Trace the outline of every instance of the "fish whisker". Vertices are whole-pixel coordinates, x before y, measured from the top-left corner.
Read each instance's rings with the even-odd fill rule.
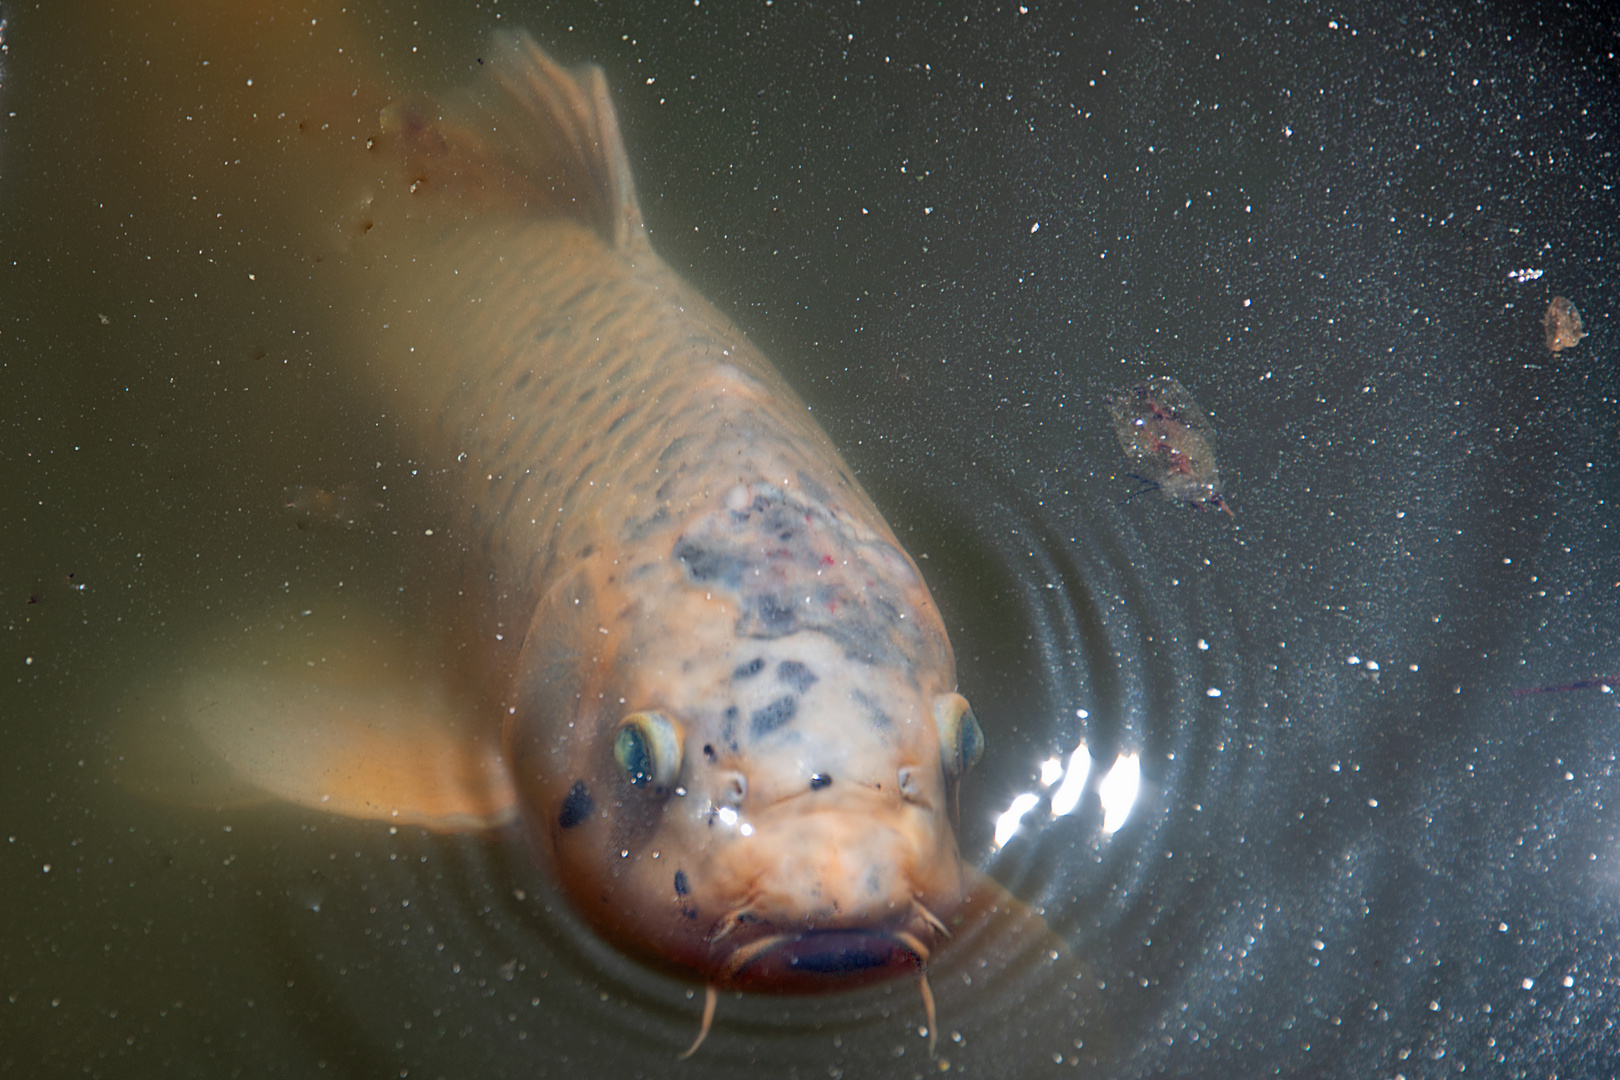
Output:
[[[749,908],[753,901],[749,902],[729,912],[721,918],[714,931],[709,935],[708,942],[711,948],[717,945],[725,938],[736,932],[739,927],[751,920]]]
[[[728,980],[734,977],[757,958],[791,939],[793,935],[778,933],[759,938],[742,946],[733,952],[727,963],[723,977]]]
[[[922,943],[920,939],[906,931],[894,931],[887,935],[911,951],[918,958],[919,964],[925,967],[931,955],[931,949]]]
[[[936,1056],[937,1033],[937,1022],[935,1002],[926,972],[919,974],[919,989],[925,1012],[925,1019],[928,1031],[928,1051],[931,1059]]]
[[[700,1047],[711,1030],[717,1007],[718,990],[712,982],[706,985],[705,1004],[698,1035],[690,1046],[682,1053],[677,1056],[677,1060],[689,1059]],[[925,1001],[929,1000],[925,986]]]
[[[920,916],[925,923],[944,938],[948,939],[952,936],[947,926],[918,899],[913,897],[913,908],[915,913]]]

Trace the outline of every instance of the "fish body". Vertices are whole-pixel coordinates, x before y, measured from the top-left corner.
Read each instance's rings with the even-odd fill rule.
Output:
[[[845,966],[850,977],[926,962],[939,918],[959,906],[964,881],[951,822],[940,736],[969,723],[942,620],[917,569],[797,397],[742,334],[667,267],[646,242],[600,73],[565,73],[527,39],[504,37],[489,62],[494,84],[447,122],[395,121],[392,127],[408,162],[425,141],[433,157],[463,132],[557,128],[546,144],[581,149],[576,160],[550,163],[590,196],[583,214],[539,214],[503,203],[439,229],[404,269],[378,273],[400,314],[379,366],[404,362],[395,390],[433,422],[423,434],[464,456],[466,532],[486,545],[499,622],[524,631],[509,693],[503,745],[523,818],[548,841],[563,886],[603,934],[641,953],[698,973],[715,985],[827,983],[827,966]],[[475,165],[490,174],[524,175],[527,145],[517,140]]]
[[[713,988],[820,991],[924,969],[979,884],[962,862],[954,830],[956,783],[983,743],[973,711],[959,694],[945,625],[917,568],[798,398],[747,338],[658,258],[646,237],[601,71],[559,68],[525,35],[499,35],[479,85],[441,105],[392,104],[367,143],[393,164],[364,199],[350,249],[321,268],[331,301],[355,312],[357,359],[387,406],[437,460],[456,462],[447,481],[472,588],[470,689],[446,695],[418,665],[380,660],[376,641],[317,640],[320,663],[206,665],[181,694],[201,741],[248,786],[315,808],[453,830],[518,823],[531,831],[563,890],[602,935],[640,956],[700,979]]]

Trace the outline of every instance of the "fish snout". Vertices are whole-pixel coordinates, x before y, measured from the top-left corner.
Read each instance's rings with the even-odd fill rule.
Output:
[[[751,883],[748,904],[725,917],[710,939],[721,982],[739,988],[793,992],[831,990],[923,969],[937,947],[944,923],[961,903],[962,877],[953,835],[940,838],[904,818],[888,822],[857,812],[820,812],[765,826],[733,853],[733,873]]]

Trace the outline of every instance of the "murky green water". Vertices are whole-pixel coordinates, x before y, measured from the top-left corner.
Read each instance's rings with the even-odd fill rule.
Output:
[[[169,131],[216,124],[231,93],[160,5],[6,4],[0,207],[0,1074],[122,1076],[648,1076],[1427,1075],[1458,1066],[1506,1076],[1614,1056],[1613,695],[1509,693],[1615,671],[1614,402],[1615,57],[1612,18],[1599,11],[1412,10],[1146,5],[789,5],[399,4],[351,4],[389,78],[431,91],[463,82],[489,29],[524,25],[563,59],[601,62],[614,89],[655,246],[740,322],[803,393],[931,578],[990,748],[963,795],[963,851],[1033,903],[1073,950],[1068,966],[939,973],[940,1058],[928,1060],[916,990],[905,983],[827,999],[728,998],[700,1056],[673,1061],[695,1030],[702,992],[628,962],[581,927],[530,863],[522,835],[446,837],[271,805],[205,812],[133,795],[117,782],[125,728],[210,644],[260,614],[347,605],[431,620],[457,552],[424,539],[444,508],[396,420],[368,405],[340,351],[342,316],[309,281],[317,240],[277,232],[268,191]],[[1111,393],[1156,375],[1173,375],[1211,415],[1233,520],[1133,493],[1106,407]],[[1590,337],[1555,358],[1542,346],[1540,316],[1554,293],[1579,305]],[[289,484],[356,498],[361,518],[287,508]],[[1076,804],[1042,765],[1085,744],[1092,764]],[[1035,796],[1020,830],[996,845],[997,820],[1021,793]]]

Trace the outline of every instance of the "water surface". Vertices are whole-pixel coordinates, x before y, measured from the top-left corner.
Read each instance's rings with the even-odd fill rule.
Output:
[[[19,1075],[570,1076],[581,1067],[644,1076],[1443,1075],[1606,1075],[1616,1055],[1615,696],[1599,688],[1513,697],[1511,691],[1620,673],[1616,441],[1616,22],[1593,4],[1528,17],[1516,6],[1012,5],[616,5],[487,3],[466,9],[379,1],[357,6],[391,75],[435,90],[467,79],[490,28],[523,25],[558,56],[607,68],[656,247],[747,329],[809,401],[931,579],[990,747],[962,797],[965,853],[1048,916],[1075,965],[939,979],[941,1056],[929,1061],[915,991],[903,984],[827,999],[728,998],[701,1057],[679,1065],[702,995],[619,957],[576,923],[529,864],[521,837],[443,837],[272,806],[199,813],[134,798],[111,782],[119,720],[236,620],[342,602],[428,619],[451,550],[423,539],[440,511],[414,451],[348,382],[329,311],[268,234],[251,177],[209,219],[185,154],[139,139],[142,111],[208,99],[200,58],[187,85],[143,85],[143,57],[174,61],[164,17],[110,20],[86,5],[7,4],[0,222],[0,677],[0,1071]],[[1232,518],[1133,494],[1106,405],[1118,390],[1166,374],[1210,413]],[[376,515],[307,529],[283,505],[290,484],[376,494]],[[1555,293],[1579,306],[1589,337],[1555,356],[1545,349],[1540,318]],[[1021,827],[996,829],[1023,794]]]

